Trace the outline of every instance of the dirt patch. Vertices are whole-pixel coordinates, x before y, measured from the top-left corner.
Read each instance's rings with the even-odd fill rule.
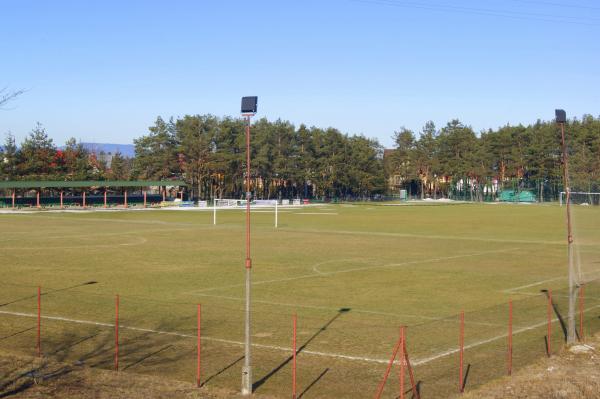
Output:
[[[507,377],[494,381],[464,395],[464,399],[485,398],[519,398],[570,399],[584,399],[600,398],[600,335],[597,335],[587,342],[586,350],[578,350],[570,351],[566,349],[551,358],[544,359],[517,372],[511,377]]]

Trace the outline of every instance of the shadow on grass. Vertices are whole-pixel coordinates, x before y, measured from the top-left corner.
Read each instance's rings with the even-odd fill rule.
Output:
[[[200,384],[201,387],[207,384],[208,382],[222,374],[232,367],[245,358],[245,356],[243,355],[230,363],[226,366],[210,376],[204,381]]]
[[[560,325],[563,332],[564,340],[566,343],[567,339],[567,327],[563,317],[557,304],[552,299],[551,305],[554,312],[558,319]],[[545,294],[548,299],[549,297],[548,290],[546,289],[542,289],[541,292]],[[547,349],[548,347],[548,341],[547,344]]]
[[[471,364],[469,363],[467,366],[464,377],[462,383],[462,391],[464,391],[467,385],[468,379],[470,372],[471,368]]]
[[[18,335],[35,329],[35,327],[31,327],[26,329],[25,329],[8,335],[0,337],[0,340],[4,340],[9,338],[14,337]]]
[[[88,328],[83,328],[78,325],[69,325],[65,330],[62,325],[54,324],[43,329],[42,346],[44,357],[32,361],[27,365],[15,369],[22,369],[26,371],[16,371],[0,377],[0,398],[9,397],[23,393],[41,382],[56,379],[72,372],[75,366],[85,365],[93,368],[114,369],[115,343],[115,336],[114,329],[106,326],[95,326]],[[160,334],[154,331],[168,331],[173,319],[168,322],[158,322],[153,331],[137,331],[129,330],[121,324],[119,341],[121,370],[133,369],[142,365],[149,368],[168,368],[172,364],[181,360],[189,355],[189,351],[173,351],[174,341],[182,340],[186,338],[165,334]],[[12,335],[23,333],[30,328]],[[56,326],[61,329],[55,331]]]
[[[83,283],[72,286],[51,290],[41,292],[41,296],[47,295],[47,294],[59,292],[81,287],[89,285],[97,284],[97,282],[95,281],[90,281]],[[6,306],[12,304],[25,300],[37,298],[37,292],[36,294],[16,299],[12,301],[0,304],[0,307]]]
[[[302,398],[309,390],[321,380],[330,369],[328,368],[327,368],[314,380],[298,395],[298,399]]]
[[[332,318],[326,323],[310,337],[297,349],[296,354],[298,354],[308,346],[308,344],[318,337],[322,333],[343,314],[348,312],[352,309],[348,308],[340,308],[334,317]],[[284,361],[257,381],[253,383],[253,390],[257,389],[261,386],[270,378],[278,372],[290,362],[292,361],[293,357],[292,355],[287,357]]]
[[[19,372],[15,375],[11,376],[6,376],[0,383],[0,398],[4,398],[16,395],[24,392],[33,386],[42,382],[62,377],[72,372],[74,370],[69,366],[60,366],[57,368],[52,368],[48,366],[47,362],[43,361],[39,366],[33,367],[27,367],[27,371]]]

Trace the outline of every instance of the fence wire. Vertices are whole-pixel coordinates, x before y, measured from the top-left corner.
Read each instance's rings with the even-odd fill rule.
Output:
[[[399,334],[398,319],[388,315],[358,313],[350,309],[325,309],[321,312],[309,312],[300,307],[285,312],[275,308],[256,306],[252,312],[254,381],[255,392],[285,397],[291,393],[292,315],[298,314],[298,386],[301,397],[330,397],[361,398],[373,396],[385,371]],[[509,364],[509,303],[464,313],[464,330],[463,375],[459,371],[461,323],[458,315],[412,323],[406,326],[407,349],[422,398],[447,397],[458,393],[462,385],[467,390],[507,374],[511,363],[513,372],[548,354],[548,349],[555,354],[564,346],[568,304],[568,290],[553,290],[550,308],[551,334],[548,340],[548,291],[516,296],[512,303],[512,356]],[[195,382],[197,326],[195,303],[156,300],[123,294],[119,296],[119,370],[162,376],[183,381]],[[41,353],[56,360],[106,369],[115,368],[115,339],[116,295],[87,292],[85,286],[60,289],[42,287],[41,304]],[[242,303],[202,304],[201,345],[201,380],[203,385],[237,389],[240,383],[243,358],[243,333],[244,313]],[[10,285],[10,289],[0,289],[0,349],[35,355],[37,340],[37,287]],[[589,337],[600,329],[600,280],[586,283],[583,313],[583,332],[579,332],[579,312],[577,319],[578,334]],[[398,358],[382,397],[398,397]]]

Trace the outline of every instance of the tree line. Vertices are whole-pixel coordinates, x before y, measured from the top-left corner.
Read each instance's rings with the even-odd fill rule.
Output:
[[[530,125],[507,125],[495,130],[490,129],[477,135],[473,129],[457,120],[452,120],[439,130],[432,122],[427,122],[417,138],[413,130],[401,129],[394,134],[395,149],[390,155],[386,164],[387,176],[398,175],[402,185],[421,197],[452,196],[475,200],[494,199],[502,189],[531,190],[540,201],[556,199],[560,192],[564,190],[562,180],[562,157],[560,128],[553,122],[538,121]],[[571,189],[583,191],[600,191],[600,119],[586,114],[582,119],[573,119],[566,125],[566,137],[570,167]]]
[[[562,188],[561,174],[562,166],[559,128],[552,122],[539,121],[528,126],[510,125],[477,133],[469,126],[453,119],[440,129],[428,121],[419,133],[403,128],[394,133],[394,149],[385,150],[377,140],[360,135],[345,134],[334,128],[324,129],[302,125],[296,127],[288,121],[263,119],[254,122],[251,127],[251,187],[256,198],[364,198],[398,193],[401,188],[418,197],[459,197],[475,200],[491,199],[504,189],[533,190],[540,200],[555,199]],[[225,198],[243,198],[245,191],[245,120],[231,117],[220,118],[210,115],[187,115],[181,118],[165,120],[158,117],[147,133],[134,140],[135,158],[129,159],[116,152],[108,164],[105,154],[92,153],[73,138],[59,149],[42,126],[38,123],[18,147],[10,133],[0,151],[0,179],[7,180],[156,180],[182,179],[188,183],[189,196],[194,199]],[[600,119],[586,115],[568,122],[567,130],[573,186],[583,191],[597,191],[600,187]]]

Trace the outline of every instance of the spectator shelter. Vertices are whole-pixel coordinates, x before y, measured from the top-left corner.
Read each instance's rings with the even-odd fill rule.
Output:
[[[112,207],[116,206],[125,207],[139,205],[147,206],[179,198],[183,200],[187,194],[186,182],[179,180],[145,181],[141,180],[131,181],[105,180],[107,181],[0,181],[0,203],[0,207],[58,207],[63,208],[67,206],[92,207],[90,206]]]

